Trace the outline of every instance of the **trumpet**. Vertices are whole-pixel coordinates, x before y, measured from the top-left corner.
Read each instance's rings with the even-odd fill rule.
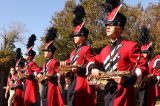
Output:
[[[18,74],[18,79],[21,80],[28,77],[30,75],[28,74],[20,74],[19,76]]]
[[[64,66],[60,66],[59,68],[59,72],[60,74],[65,73],[65,74],[73,70],[71,69],[73,68],[77,68],[81,66],[79,65],[66,65]]]
[[[150,74],[148,75],[141,80],[140,82],[135,84],[134,86],[135,88],[139,87],[140,88],[144,88],[145,87],[147,82],[150,82],[152,77],[154,77],[154,74]]]
[[[110,72],[106,72],[100,71],[100,74],[98,78],[92,77],[90,74],[87,78],[89,85],[94,85],[99,87],[103,89],[105,86],[109,81],[110,79],[111,81],[112,77],[117,76],[121,76],[121,77],[129,75],[131,72],[123,71]]]
[[[39,83],[43,82],[46,78],[48,78],[52,76],[52,74],[45,74],[47,75],[43,75],[39,78],[37,78],[38,82]]]

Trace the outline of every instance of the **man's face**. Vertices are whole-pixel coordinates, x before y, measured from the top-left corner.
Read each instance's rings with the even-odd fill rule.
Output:
[[[146,53],[142,53],[145,59],[149,58],[148,57],[148,54]]]
[[[30,60],[30,56],[29,55],[25,55],[25,60]]]
[[[106,33],[109,38],[113,39],[117,39],[119,36],[121,32],[121,27],[113,25],[106,25]]]
[[[84,42],[85,38],[84,36],[74,36],[73,39],[74,39],[74,43],[78,45]]]
[[[46,58],[50,58],[52,56],[52,52],[50,51],[44,51],[44,57]]]

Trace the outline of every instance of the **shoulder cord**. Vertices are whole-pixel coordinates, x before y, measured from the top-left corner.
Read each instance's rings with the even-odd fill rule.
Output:
[[[141,52],[137,58],[137,61],[131,72],[135,71],[139,62],[139,61],[141,57]]]

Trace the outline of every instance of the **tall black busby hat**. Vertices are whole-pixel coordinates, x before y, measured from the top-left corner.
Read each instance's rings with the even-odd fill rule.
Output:
[[[73,36],[83,36],[87,37],[89,33],[89,30],[88,29],[84,27],[84,23],[83,19],[85,15],[86,14],[84,9],[83,6],[79,5],[77,5],[73,11],[73,13],[75,16],[75,17],[72,22],[74,27]]]
[[[122,0],[105,0],[105,3],[103,5],[104,10],[108,13],[109,13],[114,9],[119,6],[122,2]]]
[[[140,37],[141,51],[143,53],[150,53],[151,51],[152,42],[149,41],[149,33],[148,29],[144,26],[143,26],[140,31],[140,35],[139,39]]]
[[[106,25],[110,24],[114,25],[118,25],[124,27],[126,23],[127,18],[126,20],[126,18],[122,13],[118,12],[122,5],[121,3],[120,5],[112,10],[110,14],[109,12],[109,15],[107,17]]]
[[[34,57],[36,54],[37,53],[33,50],[32,49],[34,45],[34,43],[36,39],[36,35],[34,34],[32,34],[29,38],[27,45],[27,50],[25,54],[26,55]]]
[[[23,68],[25,64],[25,60],[23,58],[22,53],[20,48],[17,48],[16,51],[16,67],[22,67]]]
[[[49,28],[49,30],[47,32],[45,39],[45,43],[46,43],[44,48],[43,51],[51,51],[53,54],[56,50],[56,48],[57,47],[53,46],[53,44],[52,44],[54,40],[57,36],[57,29],[53,27]]]

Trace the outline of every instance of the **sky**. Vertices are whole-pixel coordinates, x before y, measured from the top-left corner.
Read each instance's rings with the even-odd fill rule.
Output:
[[[0,28],[4,28],[7,28],[11,23],[15,22],[19,22],[23,24],[25,24],[25,26],[27,30],[24,34],[25,38],[26,38],[30,36],[32,33],[36,34],[37,38],[34,49],[37,50],[37,48],[40,44],[39,39],[44,35],[45,29],[49,26],[51,26],[50,21],[52,17],[57,12],[61,11],[64,7],[65,3],[67,0],[0,0]],[[130,5],[135,5],[139,2],[142,2],[142,4],[145,8],[148,4],[149,3],[158,3],[159,0],[125,0],[123,1]],[[16,45],[17,49],[19,46],[22,50],[23,53],[25,50],[25,45],[24,45],[17,43]],[[27,43],[27,39],[25,39],[23,43]],[[0,45],[2,41],[0,37]],[[0,29],[0,33],[3,31]],[[135,2],[136,1],[138,2]]]

